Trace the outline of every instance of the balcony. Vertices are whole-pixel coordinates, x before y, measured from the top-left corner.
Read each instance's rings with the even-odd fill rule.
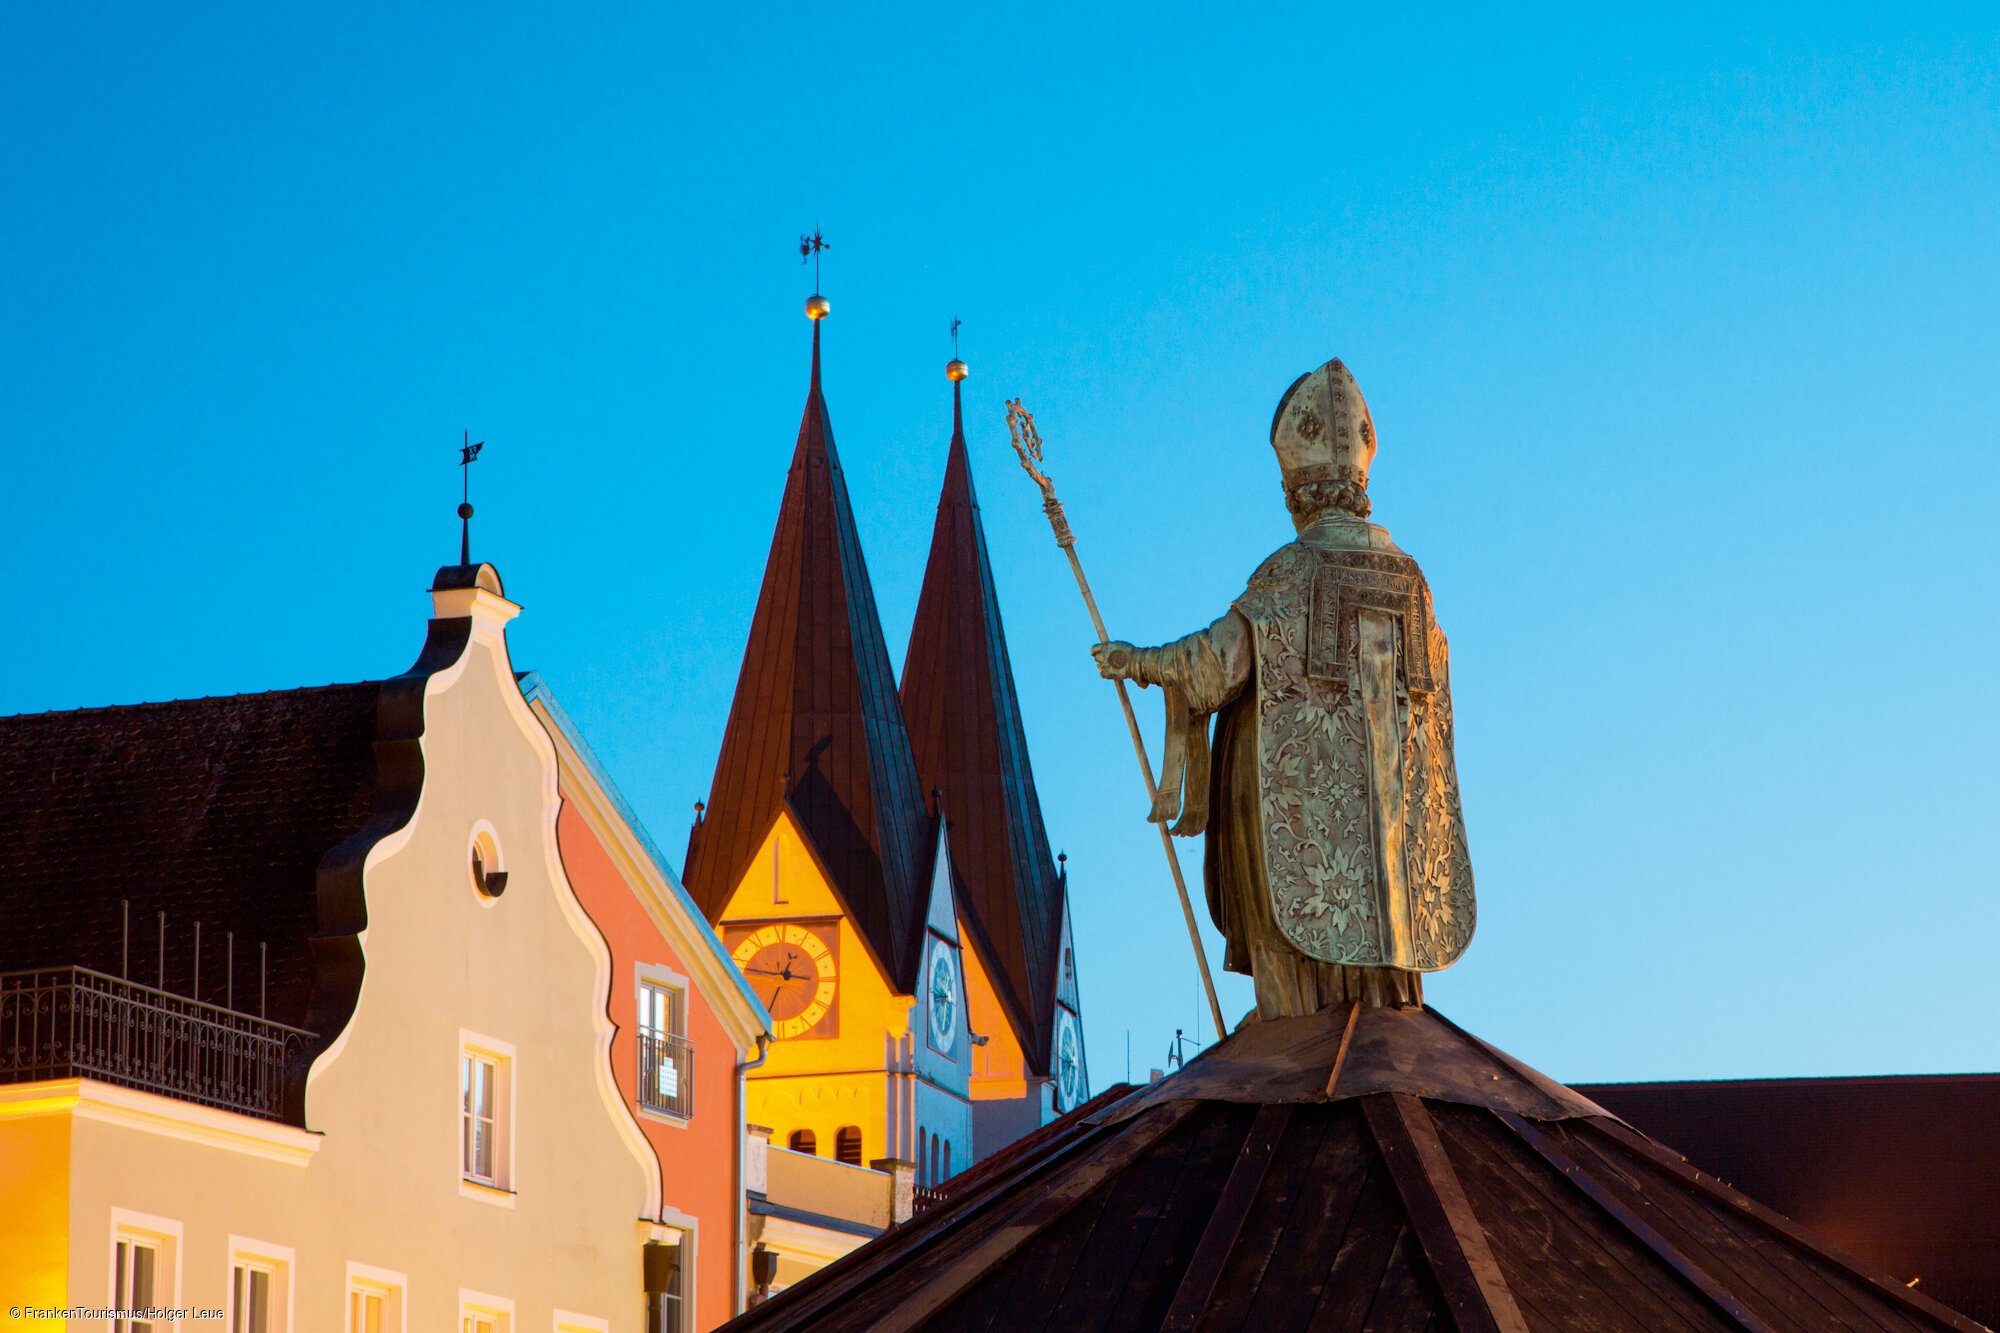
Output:
[[[685,1038],[642,1029],[637,1035],[639,1072],[638,1091],[640,1105],[646,1110],[682,1118],[691,1117],[693,1101],[693,1047]]]
[[[272,1120],[282,1119],[286,1062],[312,1038],[305,1031],[79,967],[0,974],[0,1084],[72,1078],[89,1078]]]

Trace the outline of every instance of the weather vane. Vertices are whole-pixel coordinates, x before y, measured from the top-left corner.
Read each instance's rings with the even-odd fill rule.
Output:
[[[830,248],[830,244],[826,242],[820,229],[816,228],[810,235],[801,235],[799,242],[799,249],[803,263],[810,259],[813,264],[815,272],[815,287],[820,286],[820,277],[819,254]]]
[[[817,227],[811,235],[801,235],[799,239],[799,250],[803,263],[809,260],[814,264],[815,290],[806,303],[807,317],[815,322],[815,341],[818,337],[817,322],[830,313],[830,303],[818,291],[820,276],[820,254],[831,247]]]
[[[461,565],[470,565],[469,528],[474,509],[469,500],[469,485],[470,467],[478,458],[484,446],[484,442],[470,442],[468,429],[462,434],[461,462],[463,491],[461,504],[457,510],[462,523]]]
[[[950,334],[953,345],[953,355],[946,368],[947,377],[955,383],[962,381],[969,375],[969,369],[959,355],[959,331],[963,320],[954,317],[950,326]]]

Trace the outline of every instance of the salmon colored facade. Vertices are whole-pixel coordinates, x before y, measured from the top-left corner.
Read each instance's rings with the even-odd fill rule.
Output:
[[[684,1227],[683,1255],[693,1251],[683,1290],[689,1329],[713,1329],[741,1310],[747,1277],[744,1227],[744,1071],[768,1038],[769,1020],[566,716],[537,677],[522,681],[529,705],[556,742],[563,802],[556,832],[565,871],[581,905],[609,946],[613,959],[607,1011],[615,1029],[610,1052],[614,1079],[659,1162],[661,1218]],[[645,1046],[640,989],[647,986],[679,994],[674,1065],[673,1097],[645,1096],[647,1071],[657,1074],[657,1058]]]

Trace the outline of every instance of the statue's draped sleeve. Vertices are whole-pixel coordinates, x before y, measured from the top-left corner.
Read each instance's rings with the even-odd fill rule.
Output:
[[[1243,694],[1253,681],[1254,655],[1250,626],[1234,608],[1205,628],[1158,647],[1135,649],[1129,675],[1139,683],[1164,687],[1167,721],[1162,774],[1150,819],[1163,824],[1180,816],[1172,831],[1181,837],[1202,833],[1207,826],[1211,759],[1208,735],[1209,717]]]

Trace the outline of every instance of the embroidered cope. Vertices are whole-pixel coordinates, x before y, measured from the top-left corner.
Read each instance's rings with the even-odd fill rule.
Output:
[[[1304,1012],[1354,996],[1382,1004],[1420,1001],[1419,973],[1446,968],[1464,952],[1474,928],[1474,894],[1453,756],[1447,645],[1431,614],[1431,596],[1419,568],[1377,525],[1339,512],[1323,517],[1264,562],[1228,612],[1203,631],[1135,654],[1132,678],[1166,687],[1169,729],[1161,794],[1152,818],[1164,822],[1180,815],[1175,834],[1208,833],[1205,875],[1210,910],[1229,943],[1224,966],[1256,976],[1260,1011],[1267,1016]],[[1207,733],[1211,714],[1218,716],[1212,760]]]

